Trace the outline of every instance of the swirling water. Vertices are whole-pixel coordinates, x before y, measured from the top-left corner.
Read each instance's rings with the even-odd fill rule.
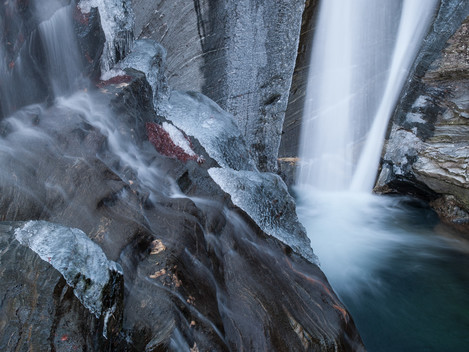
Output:
[[[467,289],[469,285],[469,237],[456,232],[441,223],[433,212],[422,204],[407,198],[345,193],[319,193],[309,189],[297,189],[300,195],[298,211],[300,219],[307,228],[313,247],[332,286],[351,313],[368,350],[373,352],[410,351],[458,352],[466,351],[469,343],[469,297]]]

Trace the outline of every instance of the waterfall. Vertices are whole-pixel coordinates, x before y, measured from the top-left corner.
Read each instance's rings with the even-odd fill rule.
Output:
[[[301,135],[300,164],[297,182],[298,214],[307,231],[322,268],[332,286],[351,313],[368,351],[399,351],[446,350],[449,343],[458,344],[465,340],[452,334],[459,327],[451,326],[448,340],[441,342],[440,327],[451,325],[463,299],[458,297],[468,284],[460,273],[454,274],[451,262],[463,256],[458,252],[465,244],[451,238],[452,233],[439,224],[436,215],[423,205],[407,198],[378,196],[371,194],[375,179],[387,127],[421,44],[432,22],[439,0],[323,0],[320,5],[313,46]],[[434,287],[427,285],[429,275],[433,277],[439,269]],[[419,306],[423,296],[431,303]],[[446,285],[456,289],[452,290],[439,290]],[[445,302],[455,302],[456,308],[449,307]],[[439,308],[426,310],[425,305]],[[458,346],[449,350],[464,350]],[[441,284],[446,279],[452,282]]]
[[[388,122],[421,43],[429,27],[438,0],[359,0],[355,1],[330,0],[321,2],[313,46],[301,135],[300,157],[301,161],[298,177],[299,185],[310,185],[321,191],[355,191],[368,192],[372,189]]]
[[[41,23],[38,28],[46,55],[47,65],[47,71],[54,96],[58,96],[72,91],[83,70],[80,53],[78,48],[77,41],[72,22],[73,9],[70,5],[57,10],[51,18]]]
[[[67,6],[60,0],[36,0],[29,3],[6,2],[0,5],[0,26],[3,32],[0,38],[0,74],[2,78],[0,85],[0,116],[7,116],[23,106],[70,93],[76,89],[83,69],[75,31],[72,20],[74,8],[73,3]]]

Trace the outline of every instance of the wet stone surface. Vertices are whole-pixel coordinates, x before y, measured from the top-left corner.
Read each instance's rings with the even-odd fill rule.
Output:
[[[362,344],[352,320],[332,290],[319,268],[294,252],[290,247],[269,236],[242,210],[234,205],[229,196],[209,177],[208,168],[219,167],[195,137],[190,137],[195,152],[205,158],[204,162],[178,160],[158,153],[146,136],[145,123],[156,122],[150,108],[153,101],[151,92],[139,94],[149,86],[137,71],[127,70],[135,79],[124,84],[110,84],[94,92],[82,93],[58,101],[53,107],[32,106],[3,122],[0,143],[0,161],[3,166],[0,175],[0,204],[3,221],[45,220],[81,230],[102,249],[107,258],[116,262],[122,267],[124,279],[123,322],[118,340],[102,340],[103,344],[119,341],[112,351],[205,350],[224,351],[245,349],[281,351],[286,349],[332,351],[363,350]],[[40,307],[50,307],[49,311],[33,311],[41,316],[40,335],[39,350],[59,350],[58,343],[81,343],[77,350],[102,350],[99,339],[89,327],[97,320],[77,299],[60,274],[46,262],[30,251],[34,259],[22,254],[7,263],[2,254],[2,270],[16,273],[19,266],[28,268],[21,278],[33,277],[25,288],[24,295],[46,301]],[[53,317],[47,314],[56,310],[65,311],[60,302],[67,300],[70,310],[61,320],[70,329],[56,327],[57,337],[51,333]],[[21,337],[28,327],[19,323],[11,326],[5,344],[11,335],[18,336],[16,343],[36,343]],[[54,284],[40,286],[47,280],[36,281],[36,270],[44,270],[54,277]],[[22,301],[4,314],[12,320],[21,311]],[[19,283],[7,282],[8,290],[15,290]]]

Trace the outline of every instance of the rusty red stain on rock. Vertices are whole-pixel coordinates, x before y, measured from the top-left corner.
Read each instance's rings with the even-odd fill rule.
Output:
[[[109,85],[114,84],[128,83],[129,82],[132,80],[132,77],[128,75],[119,75],[113,77],[108,80],[102,81],[100,81],[97,85],[98,88],[102,88]]]
[[[199,163],[203,162],[203,158],[202,158],[196,154],[192,155],[185,152],[184,149],[174,143],[169,134],[163,127],[155,123],[146,122],[146,129],[149,140],[160,154],[186,162],[189,160],[193,160],[199,162]],[[189,142],[191,144],[189,139],[185,137]]]

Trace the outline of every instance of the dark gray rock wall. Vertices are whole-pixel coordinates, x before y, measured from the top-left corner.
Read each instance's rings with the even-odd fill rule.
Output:
[[[279,151],[279,170],[287,185],[292,185],[295,181],[295,172],[299,148],[300,138],[301,124],[306,91],[314,31],[315,20],[318,4],[318,0],[307,0],[305,6],[305,10],[303,14],[299,46],[297,58],[292,80],[292,85],[290,90],[287,108],[282,132],[282,136]]]
[[[260,2],[249,0],[223,2],[207,0],[152,1],[144,0],[133,1],[136,20],[135,32],[137,38],[153,38],[167,49],[167,73],[169,85],[174,89],[200,91],[218,103],[221,107],[234,115],[241,131],[247,140],[251,153],[261,171],[275,171],[277,167],[277,157],[283,123],[297,51],[304,0],[287,1],[283,0],[271,0]]]
[[[469,70],[469,53],[467,47],[469,40],[468,19],[469,5],[466,1],[448,0],[441,3],[440,10],[414,66],[413,74],[403,92],[401,99],[390,125],[387,141],[384,148],[380,174],[375,191],[383,193],[400,193],[411,194],[430,200],[442,218],[455,223],[469,223],[469,195],[469,128],[469,108],[467,104],[469,100],[468,78]]]

